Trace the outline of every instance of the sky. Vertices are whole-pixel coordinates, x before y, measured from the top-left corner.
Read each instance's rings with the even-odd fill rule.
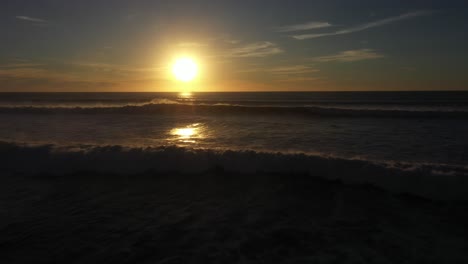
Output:
[[[107,92],[220,91],[375,91],[468,90],[468,1],[395,0],[391,1],[363,0],[359,1],[339,0],[316,1],[312,0],[271,1],[261,0],[239,1],[209,0],[191,1],[169,0],[162,1],[116,0],[2,0],[0,4],[0,92]],[[171,75],[171,65],[179,57],[191,57],[198,63],[199,74],[192,83],[180,83]]]

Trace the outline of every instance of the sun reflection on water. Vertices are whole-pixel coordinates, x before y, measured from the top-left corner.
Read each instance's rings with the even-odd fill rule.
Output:
[[[189,138],[193,136],[197,133],[197,128],[177,128],[173,130],[172,134],[180,137],[181,138]]]
[[[178,97],[184,99],[191,99],[193,97],[191,92],[182,92],[180,93],[179,93]]]
[[[176,141],[184,143],[196,143],[199,139],[203,138],[202,132],[202,128],[200,123],[195,123],[188,126],[180,128],[175,128],[170,131],[170,135],[173,137],[169,140],[174,140],[174,136]]]
[[[188,91],[184,92],[181,92],[177,94],[177,101],[182,102],[189,103],[194,101],[194,94],[192,92]]]

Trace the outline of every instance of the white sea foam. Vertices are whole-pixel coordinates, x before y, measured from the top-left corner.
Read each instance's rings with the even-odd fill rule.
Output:
[[[153,113],[182,113],[223,114],[245,114],[268,115],[288,115],[312,117],[339,117],[360,118],[364,117],[387,118],[445,118],[468,119],[468,111],[438,111],[434,110],[428,111],[398,110],[386,109],[350,109],[333,107],[303,106],[249,106],[243,105],[218,103],[214,104],[198,103],[187,103],[166,99],[155,99],[150,102],[134,103],[121,105],[109,104],[80,105],[68,104],[67,106],[61,105],[47,105],[39,106],[35,105],[9,106],[0,106],[0,113],[12,114],[17,113],[40,114],[49,113],[74,114],[95,114],[99,113],[110,114],[130,114]]]
[[[339,179],[349,183],[368,183],[394,191],[410,193],[436,199],[468,199],[468,167],[443,164],[418,164],[387,162],[378,162],[361,159],[345,159],[313,155],[273,153],[249,151],[219,151],[199,149],[191,149],[175,147],[139,148],[128,148],[120,146],[60,146],[49,145],[33,146],[2,142],[0,146],[0,169],[4,172],[33,174],[42,173],[65,174],[80,171],[90,171],[131,174],[151,171],[156,172],[170,172],[199,174],[209,171],[215,168],[240,173],[254,173],[263,172],[268,173],[299,174],[306,174],[331,179]]]

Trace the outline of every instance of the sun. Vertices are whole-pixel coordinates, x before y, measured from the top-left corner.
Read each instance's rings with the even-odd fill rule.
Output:
[[[193,80],[197,75],[198,71],[198,67],[196,63],[193,59],[187,57],[183,57],[176,60],[172,68],[172,71],[174,75],[177,80],[185,82],[189,82]]]

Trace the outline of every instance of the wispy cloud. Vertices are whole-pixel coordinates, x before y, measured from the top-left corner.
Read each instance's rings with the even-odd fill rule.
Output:
[[[311,21],[313,22],[309,22],[302,24],[291,25],[278,27],[274,29],[277,32],[291,32],[308,30],[315,29],[324,28],[332,26],[330,23],[326,22],[321,22]]]
[[[320,71],[319,70],[310,66],[304,65],[293,65],[295,66],[291,66],[279,67],[270,69],[270,72],[277,75],[286,75],[301,74],[305,74],[312,73]]]
[[[155,67],[139,67],[124,65],[111,64],[96,62],[73,62],[68,64],[71,66],[86,68],[89,70],[96,72],[104,72],[118,74],[126,76],[136,74],[140,74],[149,73],[151,74],[165,70],[167,68],[163,66]]]
[[[197,42],[180,42],[182,43],[178,43],[177,46],[181,48],[197,48],[206,46],[209,44]]]
[[[222,35],[219,39],[224,42],[230,44],[237,44],[241,43],[241,40],[234,38],[230,35],[229,34],[225,34],[223,35]]]
[[[383,58],[385,56],[371,49],[360,49],[358,50],[352,50],[344,51],[335,55],[324,56],[313,58],[314,61],[321,62],[334,62],[332,61],[341,62],[352,62],[366,60]]]
[[[236,72],[251,74],[249,73],[265,75],[269,76],[274,82],[285,83],[296,83],[313,82],[324,79],[316,74],[321,71],[312,65],[302,64],[297,65],[287,65],[270,67],[266,66],[256,65],[251,65],[250,64],[251,68],[245,68]]]
[[[42,63],[24,62],[19,62],[15,63],[12,63],[0,65],[0,68],[22,68],[39,67],[44,66],[46,65]]]
[[[63,91],[64,87],[68,87],[73,89],[76,91],[96,91],[96,89],[107,89],[116,85],[111,81],[103,81],[97,80],[84,76],[79,76],[73,73],[56,71],[51,69],[31,68],[14,68],[4,69],[0,68],[0,82],[8,84],[4,89],[4,91],[31,91],[31,89],[38,91]]]
[[[31,17],[27,16],[16,16],[16,18],[20,20],[32,22],[37,23],[47,23],[47,20],[42,19],[38,18]]]
[[[418,12],[413,12],[402,14],[398,16],[388,18],[363,24],[357,26],[344,29],[333,32],[326,33],[310,34],[304,34],[291,36],[298,40],[302,40],[322,37],[339,35],[348,34],[356,32],[363,31],[368,29],[382,26],[396,22],[413,18],[426,15],[433,13],[432,11],[416,11]]]
[[[210,39],[208,40],[217,42],[218,41],[223,42],[228,44],[232,44],[232,45],[241,43],[241,40],[234,38],[229,34],[222,34],[215,37],[210,38]]]
[[[278,80],[276,81],[283,82],[308,82],[322,80],[324,79],[320,77],[296,77],[294,78],[287,78]]]
[[[248,44],[244,46],[228,50],[226,56],[229,57],[236,57],[240,58],[244,57],[265,57],[278,54],[284,51],[274,43],[266,41],[262,42],[259,42]]]
[[[32,79],[44,79],[65,80],[78,80],[78,78],[74,78],[75,76],[65,73],[63,73],[47,69],[31,67],[27,68],[12,68],[0,69],[0,78],[9,78]]]
[[[234,39],[224,39],[224,42],[230,44],[237,44],[241,42],[240,40]]]
[[[111,89],[124,91],[129,89],[129,85],[135,85],[139,87],[153,86],[155,81],[160,81],[165,79],[163,67],[145,67],[125,65],[109,64],[97,62],[72,62],[49,60],[47,64],[36,63],[26,60],[16,60],[8,64],[0,65],[0,82],[9,85],[3,90],[8,91],[30,91],[30,89],[45,91],[63,91],[64,87],[71,90],[78,91],[87,91],[106,90]]]
[[[306,74],[316,72],[320,71],[319,70],[310,66],[306,65],[294,65],[290,66],[270,67],[256,67],[248,69],[241,70],[240,72],[265,72],[270,73],[276,75],[287,75]]]

